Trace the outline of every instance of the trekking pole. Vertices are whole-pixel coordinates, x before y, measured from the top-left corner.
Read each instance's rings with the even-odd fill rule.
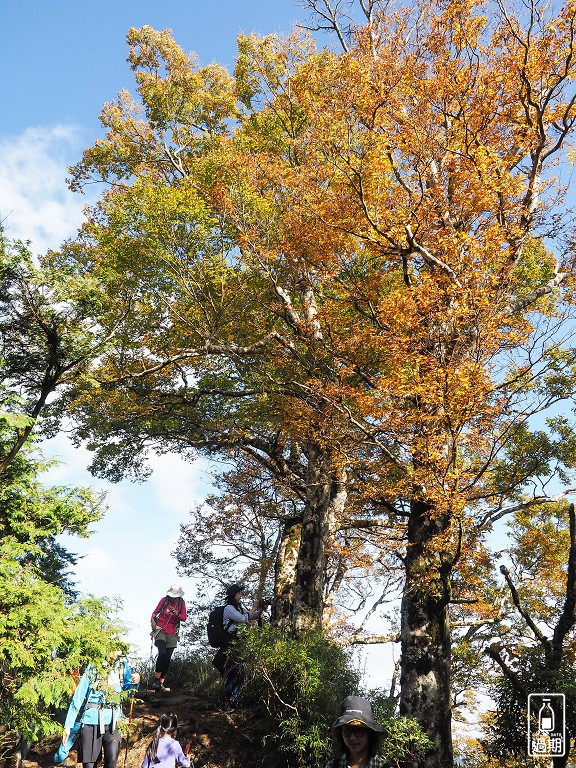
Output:
[[[130,732],[130,727],[132,720],[134,701],[134,694],[135,692],[134,689],[131,691],[130,702],[129,714],[128,723],[128,728],[126,736],[125,756],[124,760],[124,764],[123,768],[126,768],[127,759],[128,755],[129,744]]]
[[[147,682],[147,688],[150,688],[153,664],[153,654],[155,634],[153,630],[150,635],[151,639],[150,655],[149,662]]]

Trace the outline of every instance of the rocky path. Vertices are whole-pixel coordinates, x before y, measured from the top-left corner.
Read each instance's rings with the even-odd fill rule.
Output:
[[[172,711],[179,717],[179,740],[183,746],[189,741],[192,768],[243,768],[254,761],[255,753],[260,750],[260,736],[256,734],[257,724],[249,711],[242,711],[226,714],[210,702],[193,696],[185,691],[173,691],[161,695],[146,691],[139,694],[133,707],[128,750],[124,738],[117,768],[140,768],[147,745],[162,713]],[[53,757],[57,744],[53,741],[37,745],[22,762],[22,768],[52,768]],[[77,761],[76,753],[72,751],[62,768],[75,768]]]

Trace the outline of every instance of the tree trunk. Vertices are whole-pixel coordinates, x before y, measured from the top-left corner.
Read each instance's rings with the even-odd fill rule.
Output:
[[[331,456],[315,443],[309,443],[307,453],[308,462],[306,502],[303,517],[296,573],[296,581],[294,593],[293,627],[296,632],[303,629],[321,629],[324,605],[326,547],[334,517],[343,507],[346,497],[345,476],[335,471],[332,465]]]
[[[424,760],[423,764],[428,768],[448,768],[453,765],[451,729],[451,698],[450,694],[451,648],[448,609],[450,598],[450,574],[453,560],[445,554],[439,540],[449,527],[449,516],[435,514],[431,506],[415,500],[411,505],[411,512],[408,525],[408,544],[405,562],[406,576],[401,615],[401,679],[400,714],[414,718],[437,746]]]
[[[281,540],[275,565],[274,600],[271,612],[271,623],[275,625],[284,625],[289,623],[291,619],[294,601],[294,590],[296,579],[296,570],[301,532],[301,520],[297,518],[292,518],[284,522]]]

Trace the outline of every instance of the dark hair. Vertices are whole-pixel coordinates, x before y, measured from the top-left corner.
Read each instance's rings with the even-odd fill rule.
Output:
[[[229,595],[227,595],[226,602],[227,605],[231,605],[237,609],[238,610],[240,610],[241,601],[235,599],[235,595],[236,593]]]
[[[368,744],[368,754],[369,758],[376,756],[379,748],[381,734],[378,733],[370,728],[366,727],[368,734],[369,741]],[[342,729],[343,726],[336,728],[334,732],[338,747],[341,753],[345,754],[349,759],[350,755],[343,738]]]
[[[155,731],[152,739],[146,750],[145,757],[147,757],[150,763],[158,763],[160,762],[157,756],[158,744],[160,739],[167,733],[171,735],[177,735],[178,722],[177,715],[171,712],[162,715],[160,718],[159,724]]]

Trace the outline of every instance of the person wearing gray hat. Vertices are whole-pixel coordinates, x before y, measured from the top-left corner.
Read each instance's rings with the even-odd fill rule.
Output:
[[[341,754],[328,763],[327,768],[388,768],[388,764],[377,754],[381,736],[385,729],[374,721],[370,703],[365,698],[358,696],[347,696],[342,703],[340,715],[332,725],[332,730],[334,734]]]

